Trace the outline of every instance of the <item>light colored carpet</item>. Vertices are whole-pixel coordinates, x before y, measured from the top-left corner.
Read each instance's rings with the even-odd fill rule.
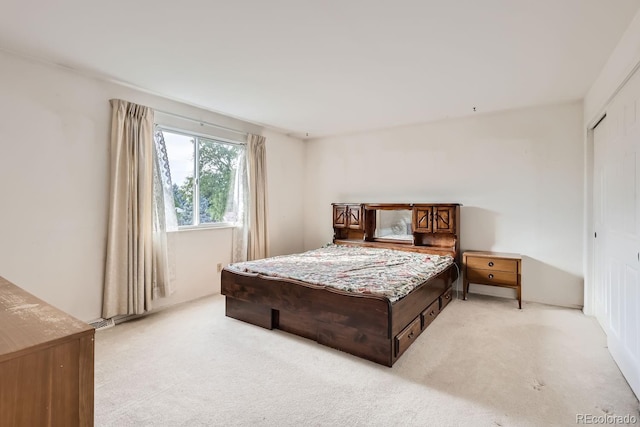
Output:
[[[606,349],[605,336],[595,321],[577,310],[527,303],[518,311],[516,301],[472,295],[468,301],[454,300],[391,369],[280,331],[269,331],[224,316],[224,297],[217,295],[172,308],[96,333],[96,369],[95,420],[97,426],[303,426],[525,426],[576,425],[576,414],[639,416],[638,402]]]

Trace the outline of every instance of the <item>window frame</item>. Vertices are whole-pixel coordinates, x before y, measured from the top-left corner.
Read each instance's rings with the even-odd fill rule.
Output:
[[[231,222],[222,222],[200,223],[200,208],[199,197],[200,176],[197,170],[199,153],[199,138],[205,139],[211,141],[229,145],[233,145],[243,147],[246,151],[246,142],[242,142],[216,136],[209,134],[196,132],[159,124],[155,122],[155,127],[164,133],[164,131],[184,136],[195,138],[193,166],[194,178],[193,201],[193,224],[187,225],[178,225],[178,231],[204,229],[214,229],[233,228],[237,225]]]

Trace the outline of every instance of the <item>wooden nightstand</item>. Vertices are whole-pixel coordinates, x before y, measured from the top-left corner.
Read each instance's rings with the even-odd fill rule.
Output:
[[[479,284],[496,286],[513,288],[517,290],[517,296],[520,310],[521,308],[521,256],[517,254],[472,251],[468,251],[463,254],[464,283],[463,284],[463,299],[466,300],[470,282]]]

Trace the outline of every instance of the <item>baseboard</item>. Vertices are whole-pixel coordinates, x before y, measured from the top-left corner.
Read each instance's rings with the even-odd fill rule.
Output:
[[[475,284],[471,283],[469,288],[470,290],[469,294],[476,294],[509,299],[517,299],[517,292],[515,289]],[[536,303],[553,306],[576,309],[582,310],[584,305],[572,304],[559,304],[551,302],[522,299],[523,303],[528,302]]]
[[[607,336],[607,342],[608,348],[614,360],[617,364],[619,368],[636,397],[640,399],[640,361],[633,357],[633,356],[613,334]]]

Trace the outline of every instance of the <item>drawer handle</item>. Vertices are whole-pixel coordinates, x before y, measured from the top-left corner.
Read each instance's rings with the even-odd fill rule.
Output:
[[[494,277],[494,275],[493,274],[489,274],[488,277],[489,279],[493,279]]]
[[[447,296],[446,294],[444,298],[446,299],[450,299],[451,295],[449,294],[447,294]]]
[[[493,262],[489,262],[488,265],[489,267],[493,267],[494,265],[494,263]]]
[[[411,331],[408,336],[408,339],[412,339],[414,337],[414,333],[415,332]]]
[[[428,314],[432,317],[435,317],[435,310],[431,310],[433,311]]]

